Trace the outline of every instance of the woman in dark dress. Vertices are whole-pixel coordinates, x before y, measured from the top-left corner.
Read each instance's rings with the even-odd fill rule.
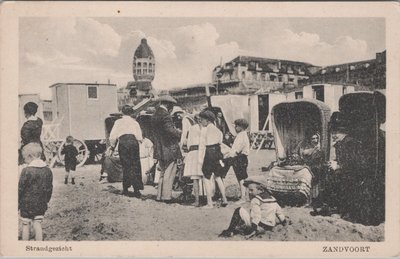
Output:
[[[23,159],[21,153],[22,148],[27,144],[35,142],[40,144],[43,151],[43,146],[40,138],[42,130],[43,122],[41,119],[36,116],[38,105],[33,102],[29,102],[24,105],[24,109],[25,117],[27,120],[23,125],[21,129],[21,146],[19,152],[19,164],[24,164]],[[46,160],[43,152],[41,158],[44,162]]]

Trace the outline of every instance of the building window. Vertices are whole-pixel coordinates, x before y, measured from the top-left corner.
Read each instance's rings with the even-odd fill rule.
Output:
[[[45,121],[51,121],[53,120],[52,116],[52,112],[50,111],[43,111],[43,116]]]
[[[88,99],[98,99],[98,95],[97,90],[98,90],[97,86],[88,86]]]
[[[295,99],[303,99],[303,92],[295,92]]]
[[[153,67],[152,63],[149,63],[149,72],[150,74],[153,73]]]
[[[242,79],[245,79],[245,72],[243,70],[242,75]]]
[[[147,64],[145,61],[143,64],[143,74],[147,74]]]
[[[275,81],[276,77],[275,75],[270,75],[270,79],[271,81]]]

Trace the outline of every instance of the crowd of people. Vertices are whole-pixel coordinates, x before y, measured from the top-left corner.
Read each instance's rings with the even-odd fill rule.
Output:
[[[193,191],[195,198],[194,206],[201,206],[199,196],[204,193],[207,198],[207,205],[203,208],[213,208],[213,187],[216,182],[222,201],[221,206],[225,207],[227,203],[223,179],[232,165],[241,187],[241,202],[245,202],[246,190],[243,184],[247,176],[248,157],[250,146],[249,139],[246,131],[248,124],[245,119],[239,119],[235,121],[235,128],[238,134],[231,148],[223,143],[223,133],[217,125],[223,125],[221,121],[217,124],[217,116],[211,111],[206,109],[197,114],[176,120],[176,116],[181,116],[185,112],[181,109],[177,110],[176,102],[171,96],[163,96],[158,99],[159,104],[155,110],[142,112],[140,117],[141,127],[132,114],[135,113],[130,106],[123,106],[122,111],[123,117],[116,121],[110,133],[110,140],[111,150],[117,149],[121,161],[123,177],[123,194],[130,195],[127,189],[132,185],[134,190],[132,197],[140,197],[144,177],[151,177],[148,172],[155,167],[148,164],[145,155],[152,157],[156,162],[159,173],[153,176],[157,184],[157,201],[168,203],[175,202],[172,196],[173,185],[176,181],[177,175],[181,172],[181,176],[193,182]],[[144,142],[153,144],[153,154],[141,151]],[[144,119],[144,115],[149,115],[148,120]],[[129,157],[129,161],[125,161],[124,157]],[[132,147],[123,149],[126,146]],[[148,165],[143,166],[143,162]]]
[[[167,203],[181,202],[173,196],[173,190],[178,181],[184,195],[194,196],[193,206],[211,209],[216,207],[213,199],[216,195],[220,196],[219,207],[226,207],[228,203],[225,190],[224,178],[232,167],[241,191],[236,204],[251,203],[250,212],[241,207],[235,209],[228,228],[221,233],[220,237],[230,237],[239,233],[249,238],[272,229],[277,224],[287,225],[287,221],[276,198],[268,187],[264,177],[249,177],[247,172],[250,143],[247,130],[248,122],[243,118],[234,121],[236,136],[232,144],[228,146],[224,142],[227,126],[220,112],[216,113],[207,108],[191,116],[185,115],[182,109],[176,109],[176,100],[169,96],[160,96],[156,107],[141,112],[137,118],[132,107],[127,105],[122,108],[122,117],[115,121],[109,136],[110,147],[103,161],[100,180],[122,181],[122,194],[130,197],[141,198],[144,185],[149,182],[156,184],[157,192],[156,201]],[[311,215],[330,215],[332,210],[343,215],[347,213],[364,218],[360,213],[366,210],[355,205],[342,193],[349,192],[356,198],[363,194],[357,189],[352,189],[350,185],[355,184],[353,175],[366,179],[362,174],[373,170],[365,167],[369,163],[357,163],[366,159],[362,154],[366,147],[346,133],[348,129],[340,123],[334,123],[331,129],[337,158],[327,163],[320,146],[320,132],[313,132],[297,145],[294,153],[288,160],[275,162],[270,166],[284,166],[288,163],[303,164],[313,172],[312,193],[309,203],[315,208]],[[19,150],[19,163],[23,168],[20,174],[18,207],[22,223],[22,239],[27,240],[32,224],[36,240],[43,240],[41,224],[52,194],[52,172],[45,162],[43,148],[40,138],[43,122],[36,115],[38,106],[30,101],[24,107],[26,120],[21,130],[21,146]],[[76,168],[78,151],[73,144],[74,140],[73,136],[68,136],[61,152],[65,157],[65,185],[71,180],[71,184],[75,184],[74,172]],[[368,212],[368,223],[380,222],[384,219],[384,196],[377,195],[372,197],[375,208],[380,208],[383,213]],[[384,188],[384,181],[379,181],[383,183],[367,183]],[[206,204],[202,202],[201,196],[205,196]],[[180,118],[176,119],[172,114],[179,114]],[[122,171],[120,179],[114,177]],[[326,177],[326,172],[331,172],[332,176]],[[379,172],[384,172],[384,161],[383,166]],[[186,188],[189,184],[194,188]],[[133,193],[128,190],[133,187]]]

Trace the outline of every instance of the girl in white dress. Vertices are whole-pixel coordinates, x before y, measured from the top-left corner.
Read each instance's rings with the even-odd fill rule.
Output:
[[[200,135],[201,129],[199,123],[199,117],[197,114],[195,117],[195,124],[189,128],[187,141],[188,153],[185,158],[184,177],[190,177],[193,181],[193,189],[195,197],[195,201],[194,206],[199,207],[200,180],[202,180],[203,174],[201,169],[201,165],[199,161],[199,150],[198,152],[199,147]]]
[[[153,144],[148,138],[144,138],[141,144],[140,145],[140,158],[141,162],[142,180],[144,184],[146,184],[148,180],[148,176],[149,172],[153,166],[154,165],[153,152],[154,152],[153,148]]]

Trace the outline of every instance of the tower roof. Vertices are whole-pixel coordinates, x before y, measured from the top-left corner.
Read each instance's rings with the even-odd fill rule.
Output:
[[[150,57],[154,58],[154,55],[151,49],[147,43],[147,41],[144,37],[141,41],[141,43],[136,50],[134,54],[134,57],[139,58],[146,58]]]

